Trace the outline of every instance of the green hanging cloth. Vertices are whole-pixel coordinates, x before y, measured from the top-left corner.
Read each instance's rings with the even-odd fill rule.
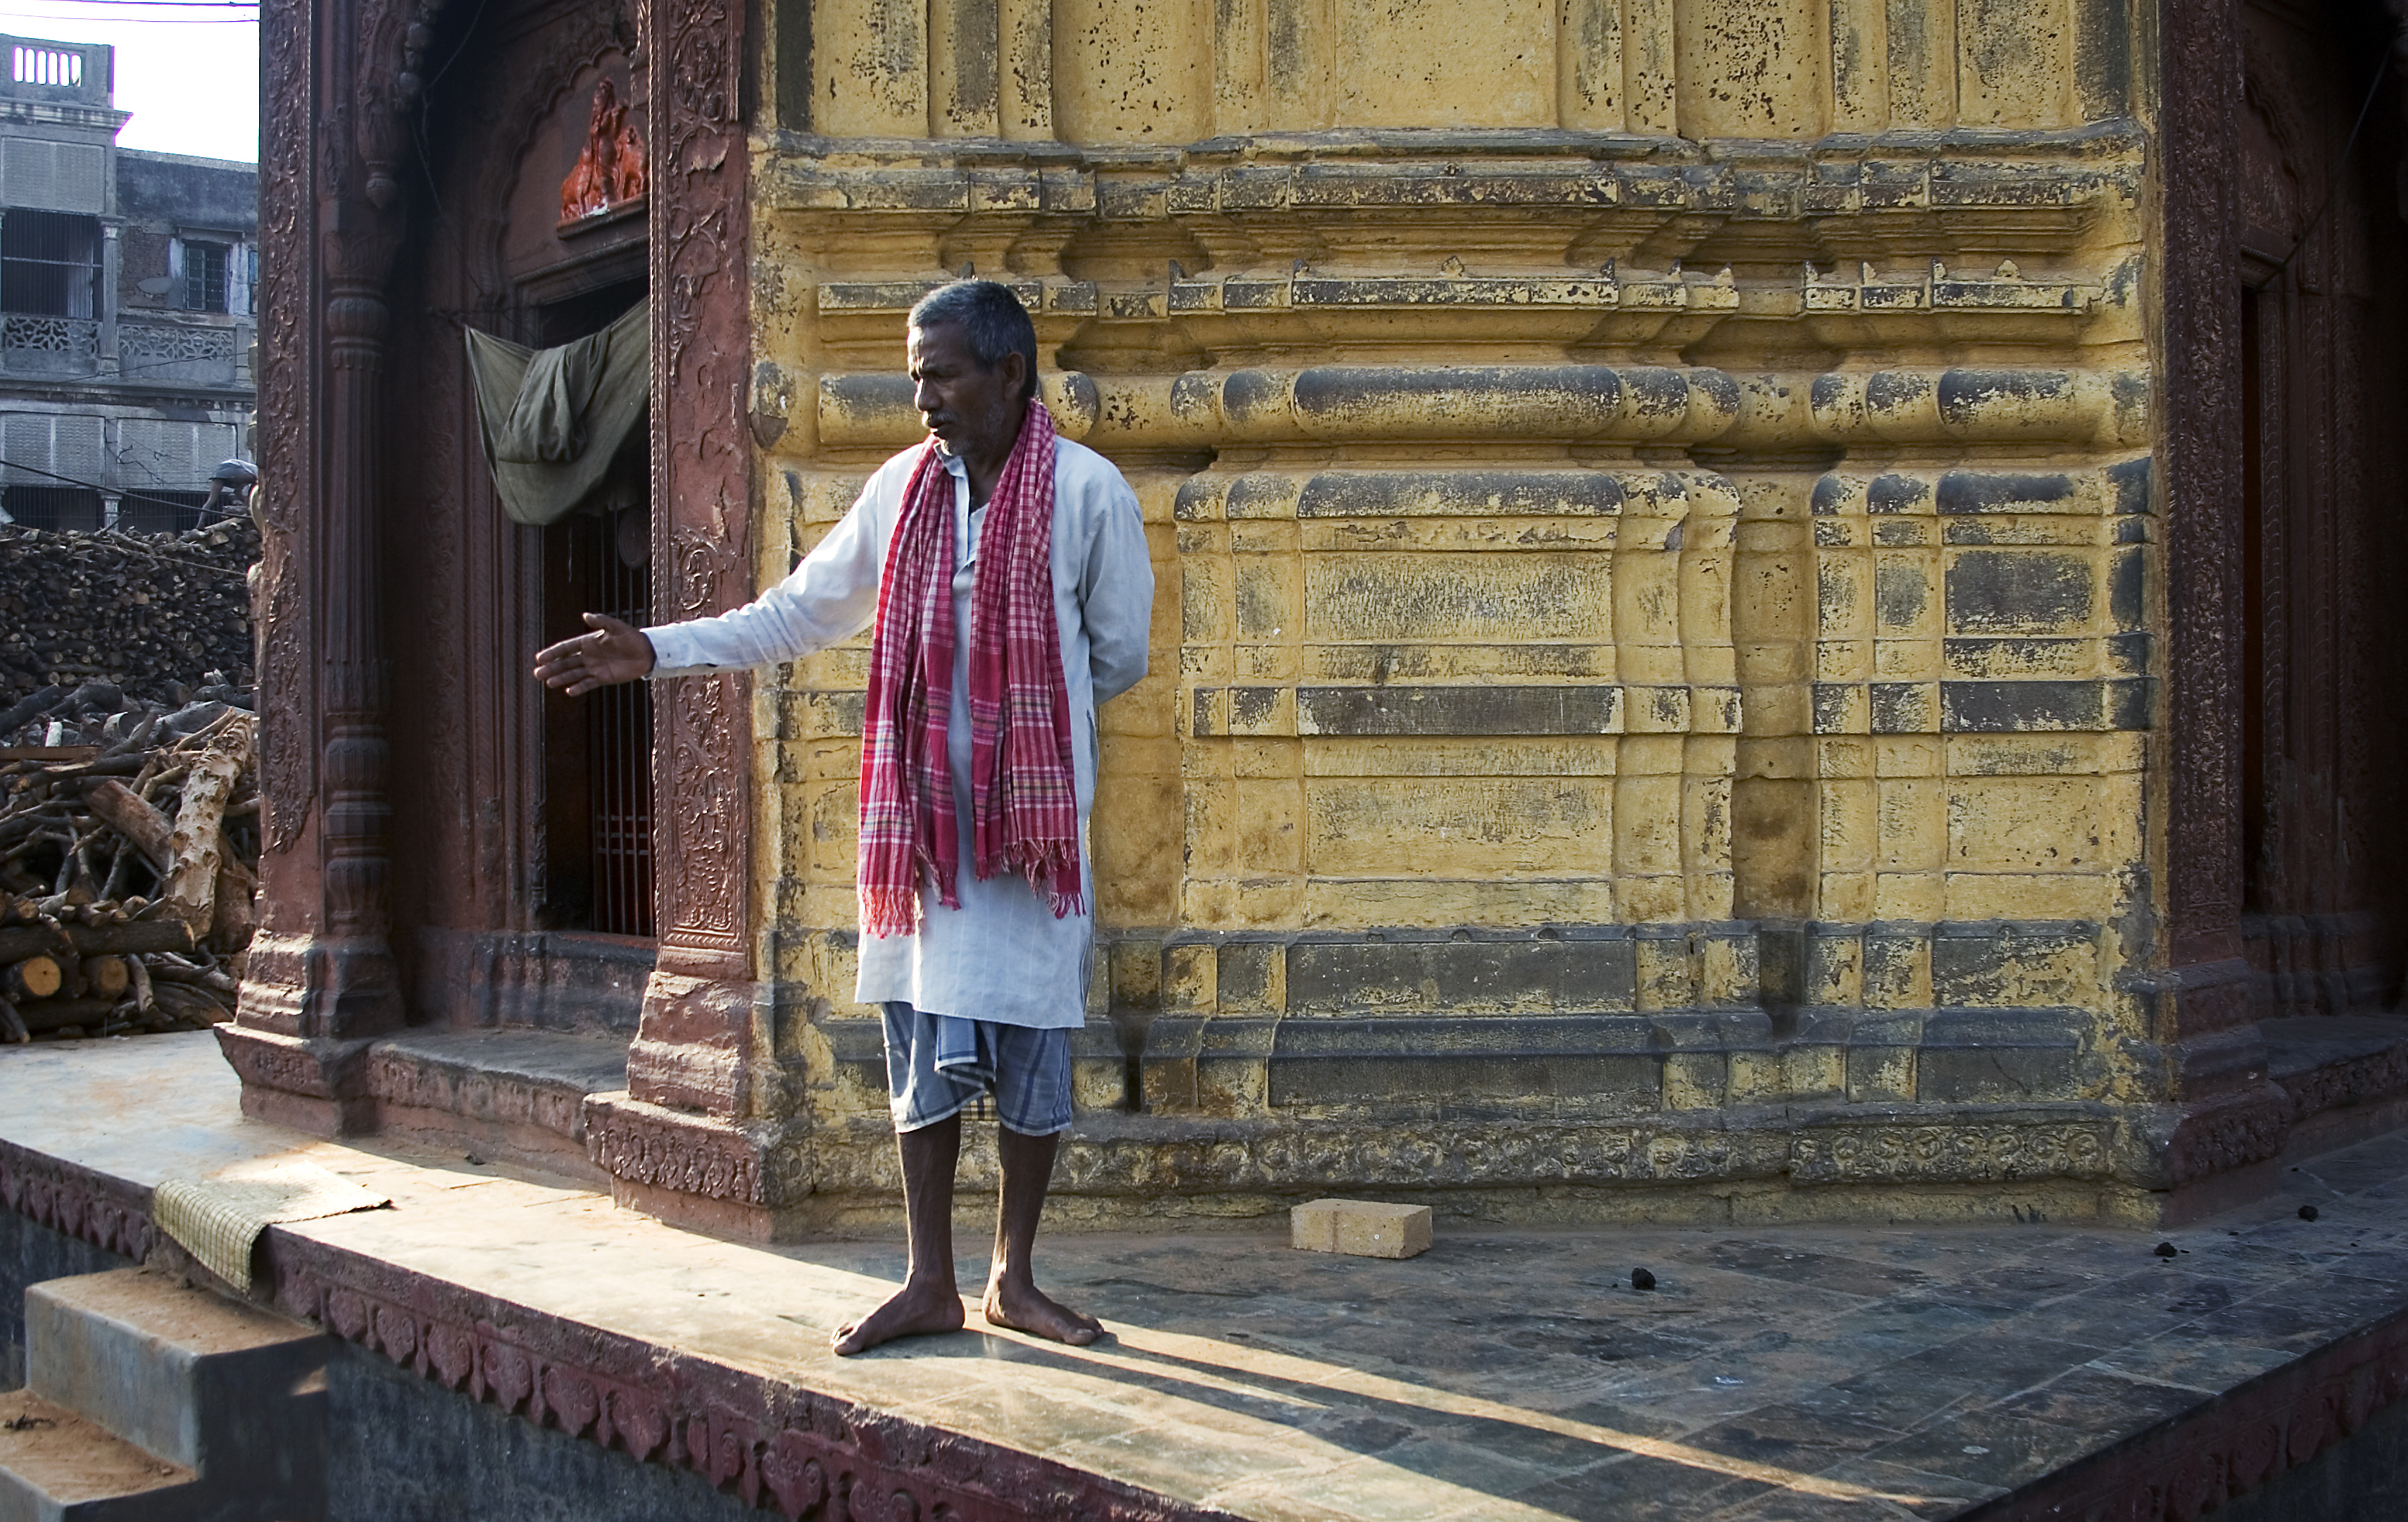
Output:
[[[507,515],[518,524],[548,524],[580,508],[609,511],[641,500],[643,486],[610,467],[646,416],[649,386],[649,300],[641,301],[600,333],[554,349],[532,350],[473,329],[465,330],[484,448]]]

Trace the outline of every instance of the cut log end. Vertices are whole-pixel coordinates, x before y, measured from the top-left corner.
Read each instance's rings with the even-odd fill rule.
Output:
[[[64,984],[64,972],[59,961],[49,955],[36,955],[11,965],[0,978],[0,984],[10,1000],[21,1003],[50,998],[58,995]]]

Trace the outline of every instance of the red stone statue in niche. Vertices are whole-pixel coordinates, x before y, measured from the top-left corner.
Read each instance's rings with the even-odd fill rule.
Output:
[[[607,78],[596,86],[586,141],[577,161],[561,186],[561,222],[566,223],[646,196],[647,188],[646,150],[624,105],[618,102],[614,86]]]

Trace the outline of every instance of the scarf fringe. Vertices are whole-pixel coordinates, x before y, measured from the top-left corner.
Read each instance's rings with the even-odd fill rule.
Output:
[[[875,938],[914,935],[919,927],[920,906],[917,893],[908,888],[898,889],[891,885],[869,886],[865,884],[858,891],[862,932]]]

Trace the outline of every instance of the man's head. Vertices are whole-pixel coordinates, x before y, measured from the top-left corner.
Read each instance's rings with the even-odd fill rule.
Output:
[[[993,280],[962,280],[944,286],[923,298],[910,312],[908,352],[916,405],[926,426],[956,454],[983,454],[1009,449],[1036,388],[1036,347],[1033,324],[1015,294]]]

